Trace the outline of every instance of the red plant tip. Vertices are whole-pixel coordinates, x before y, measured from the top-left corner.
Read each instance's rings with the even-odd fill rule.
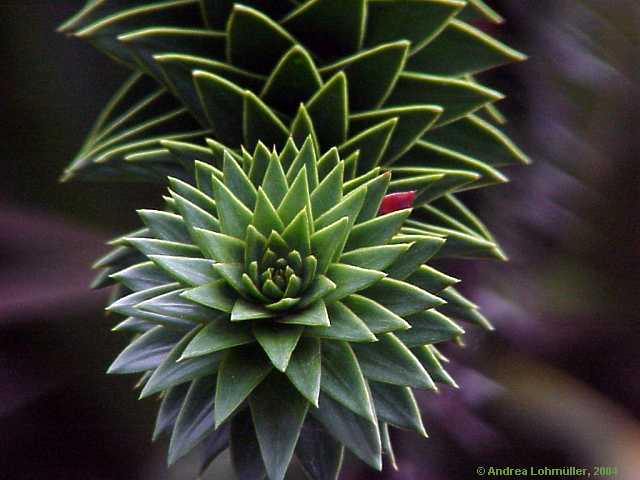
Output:
[[[416,191],[409,191],[407,192],[399,192],[385,195],[382,201],[378,214],[383,215],[402,209],[411,208],[416,197]]]

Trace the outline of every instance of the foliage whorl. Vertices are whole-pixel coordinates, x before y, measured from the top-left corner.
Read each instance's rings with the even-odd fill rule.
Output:
[[[444,243],[441,237],[403,233],[401,227],[410,209],[377,215],[390,181],[390,174],[376,172],[344,181],[345,164],[335,149],[318,159],[311,138],[298,150],[291,140],[280,154],[259,144],[252,155],[240,157],[225,151],[222,170],[197,161],[197,187],[172,178],[167,210],[140,210],[147,229],[120,241],[139,253],[132,265],[112,277],[129,292],[108,308],[127,317],[116,329],[140,333],[112,364],[110,373],[144,373],[142,397],[162,392],[165,397],[158,416],[157,433],[171,430],[170,463],[203,442],[210,458],[231,443],[231,449],[258,447],[262,456],[250,460],[273,480],[282,479],[294,452],[315,479],[314,467],[322,449],[329,449],[328,466],[338,472],[344,446],[373,467],[381,468],[381,452],[390,448],[386,424],[425,433],[411,388],[435,389],[434,380],[451,382],[439,365],[435,343],[457,339],[465,331],[436,309],[446,303],[438,295],[457,281],[425,265]],[[247,459],[239,451],[232,451],[233,458],[245,458],[236,468],[246,468]]]

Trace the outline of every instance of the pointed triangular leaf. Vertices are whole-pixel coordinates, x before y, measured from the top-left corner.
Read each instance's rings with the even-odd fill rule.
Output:
[[[221,233],[195,228],[194,231],[194,237],[198,239],[198,243],[207,257],[218,262],[225,262],[234,263],[243,261],[245,244],[241,239]],[[213,271],[213,268],[209,268]]]
[[[438,297],[405,282],[389,278],[384,278],[373,285],[360,294],[373,299],[378,303],[398,315],[409,315],[425,309],[437,307],[442,305],[446,302]]]
[[[324,77],[332,75],[337,71],[345,72],[348,80],[350,109],[357,111],[362,111],[379,107],[392,90],[398,77],[402,70],[405,62],[410,44],[404,40],[377,46],[369,50],[362,51],[354,56],[342,60],[337,63],[321,69],[321,73]]]
[[[440,128],[428,131],[423,138],[428,142],[460,153],[476,159],[494,167],[498,167],[516,163],[525,164],[530,162],[529,158],[501,131],[490,123],[475,115],[467,115],[466,117]]]
[[[442,107],[444,111],[438,120],[437,125],[443,125],[449,123],[477,110],[485,105],[503,98],[500,93],[472,82],[453,78],[411,73],[402,73],[397,83],[394,90],[386,101],[387,106],[404,106],[420,104],[435,105]]]
[[[380,109],[350,116],[350,130],[352,135],[360,132],[390,118],[397,118],[398,122],[386,150],[383,158],[380,163],[384,165],[391,164],[411,148],[414,143],[420,139],[439,117],[443,110],[437,106],[420,105],[396,108]]]
[[[201,102],[210,126],[215,133],[216,138],[228,145],[235,147],[242,143],[243,107],[244,96],[241,88],[219,76],[203,71],[197,70],[193,72],[194,82]]]
[[[311,210],[309,191],[306,168],[303,167],[297,174],[294,181],[290,183],[290,188],[279,207],[277,208],[277,212],[284,225],[288,225],[298,214],[301,210],[305,209]]]
[[[295,349],[303,330],[303,326],[294,325],[288,326],[284,325],[255,323],[253,326],[253,332],[258,342],[262,347],[276,369],[284,372],[287,368],[292,354]]]
[[[375,382],[369,382],[376,411],[379,420],[389,423],[397,427],[416,431],[424,436],[427,436],[422,421],[419,408],[411,390],[409,387],[400,386]]]
[[[429,310],[406,317],[406,320],[411,324],[412,328],[403,332],[397,332],[396,335],[404,344],[411,348],[426,344],[433,344],[452,340],[464,334],[464,330],[444,315],[435,310]]]
[[[353,412],[375,425],[375,413],[365,380],[355,355],[349,343],[341,341],[325,340],[322,343],[322,365],[321,390]]]
[[[378,470],[382,470],[381,447],[381,440],[378,425],[355,414],[328,396],[321,394],[318,410],[311,407],[310,412],[339,442],[343,444],[359,458],[372,467]]]
[[[307,411],[309,404],[293,387],[286,377],[280,374],[273,374],[252,393],[249,403],[262,456],[270,480],[283,480],[293,454]]]
[[[366,378],[384,383],[421,388],[434,389],[433,382],[424,368],[407,347],[392,333],[378,335],[379,342],[364,344],[354,344],[353,348],[357,356],[359,363]]]
[[[263,463],[252,419],[249,411],[243,411],[236,415],[231,421],[230,436],[230,440],[231,459],[234,470],[239,480],[262,480],[266,475],[265,467]]]
[[[311,48],[318,56],[330,58],[350,53],[358,50],[362,45],[365,26],[366,10],[366,0],[313,0],[302,4],[283,19],[282,23],[293,35]]]
[[[167,212],[152,210],[143,210],[136,211],[140,217],[156,238],[163,240],[185,243],[190,243],[190,237],[183,220],[181,216]]]
[[[285,173],[281,162],[277,155],[272,154],[262,183],[262,187],[273,205],[278,205],[281,203],[289,188]]]
[[[285,372],[289,379],[302,395],[311,403],[317,406],[319,397],[321,376],[321,357],[320,340],[315,338],[307,337],[300,338],[300,340],[290,359],[286,372]]]
[[[197,303],[190,301],[181,296],[184,291],[177,290],[169,292],[144,301],[135,306],[135,308],[145,311],[167,316],[179,318],[184,320],[202,324],[212,319],[220,318],[224,313],[201,305]]]
[[[340,263],[348,264],[362,268],[384,271],[390,265],[399,257],[410,248],[410,244],[399,244],[395,245],[387,245],[368,247],[355,249],[343,254],[340,258]]]
[[[330,148],[343,143],[346,139],[348,126],[348,116],[347,81],[344,73],[340,72],[330,79],[325,84],[309,101],[305,106],[313,122],[320,146],[324,149]]]
[[[420,347],[412,348],[412,352],[432,378],[436,382],[445,384],[454,388],[458,388],[458,386],[451,376],[446,372],[437,356],[435,355],[433,346],[424,346]]]
[[[288,130],[274,112],[261,100],[256,95],[250,91],[246,91],[243,106],[243,115],[244,143],[245,147],[251,149],[255,148],[259,141],[269,146],[274,145],[278,147],[282,146],[286,141],[288,134]]]
[[[142,335],[134,341],[124,350],[118,356],[109,368],[108,373],[124,374],[142,372],[154,369],[158,367],[176,344],[180,341],[184,333],[172,331],[162,326],[158,326]]]
[[[327,277],[336,284],[337,288],[325,297],[325,301],[328,303],[339,300],[351,294],[362,290],[374,285],[387,275],[383,272],[356,267],[351,265],[334,263],[329,268],[327,272]]]
[[[244,239],[247,226],[251,223],[252,212],[221,182],[217,178],[212,178],[214,185],[214,194],[219,213],[222,233],[235,237],[239,239]]]
[[[230,155],[228,151],[225,151],[223,168],[224,176],[224,183],[235,196],[242,201],[242,203],[251,210],[255,205],[257,191],[253,184],[235,159]]]
[[[317,270],[319,274],[324,274],[327,270],[334,259],[339,255],[338,248],[345,244],[349,223],[347,216],[343,218],[320,230],[314,233],[310,240],[311,244],[311,250],[318,261],[318,265]]]
[[[211,266],[213,262],[208,259],[191,258],[160,255],[150,255],[149,257],[153,262],[179,282],[190,285],[196,286],[211,282],[218,278]]]
[[[348,251],[354,249],[386,244],[400,229],[402,225],[411,213],[411,209],[405,209],[383,215],[359,224],[352,229],[346,247]]]
[[[408,329],[412,326],[402,318],[371,299],[360,295],[350,295],[343,300],[346,306],[350,308],[360,319],[364,321],[368,328],[375,334]]]
[[[172,429],[179,414],[190,387],[190,383],[185,383],[169,389],[163,399],[158,411],[152,439],[155,441],[162,435]]]
[[[225,319],[213,321],[203,328],[187,346],[182,355],[181,359],[186,359],[198,357],[225,350],[242,345],[253,343],[255,340],[248,325],[242,324],[233,324]]]
[[[442,246],[445,242],[443,238],[416,235],[406,239],[401,237],[397,240],[404,242],[409,240],[412,242],[411,247],[396,260],[386,271],[390,277],[401,280],[405,279],[417,270],[420,266],[428,261]]]
[[[261,234],[268,236],[273,231],[284,231],[284,224],[264,190],[260,187],[258,190],[258,195],[251,223]],[[293,203],[293,196],[290,201]]]
[[[523,60],[527,58],[522,54],[466,23],[454,19],[447,26],[444,31],[426,46],[412,55],[407,64],[407,71],[428,72],[432,74],[455,77],[482,72],[504,64]]]
[[[131,290],[136,291],[144,290],[174,282],[176,278],[180,279],[174,275],[170,276],[152,262],[143,262],[131,266],[111,275],[112,278],[121,283]],[[173,258],[186,258],[184,257],[170,257]]]
[[[412,50],[418,49],[431,39],[438,35],[447,24],[450,18],[454,16],[465,5],[464,1],[452,0],[407,1],[387,0],[368,1],[368,13],[365,45],[373,46],[381,43],[404,39],[409,40],[412,45]]]
[[[163,391],[175,386],[203,376],[215,374],[222,359],[222,353],[217,353],[188,360],[178,361],[187,346],[198,332],[198,328],[194,330],[184,337],[172,350],[162,363],[153,373],[145,385],[141,393],[140,398],[145,398],[156,393]]]
[[[169,448],[168,461],[169,465],[173,465],[177,460],[187,454],[207,436],[214,428],[214,394],[216,382],[216,376],[206,376],[193,381],[187,395],[175,424]]]
[[[329,318],[324,301],[320,299],[306,308],[297,311],[279,319],[279,323],[282,323],[292,325],[315,326],[330,326]],[[303,301],[299,304],[302,305]]]
[[[304,423],[300,437],[295,451],[296,455],[306,472],[312,480],[336,480],[341,469],[344,451],[344,447],[330,435],[327,432],[325,428],[312,417],[308,416]]]
[[[308,334],[320,338],[350,342],[373,342],[377,340],[374,334],[368,329],[366,324],[341,302],[335,302],[327,306],[331,327],[317,327],[307,330]]]
[[[270,72],[282,55],[294,44],[294,40],[282,27],[265,15],[257,10],[235,3],[227,24],[227,53],[230,63],[258,73],[266,74]]]
[[[307,101],[322,85],[322,81],[311,57],[301,46],[296,45],[284,55],[269,77],[260,96],[264,101],[285,113],[292,113],[297,109],[299,104]]]
[[[244,347],[231,350],[220,365],[215,395],[215,420],[217,428],[246,400],[251,393],[267,376],[273,367],[265,355],[259,347]]]
[[[211,308],[225,312],[231,312],[236,296],[233,291],[224,280],[220,279],[183,292],[182,296],[192,301]]]
[[[345,143],[339,146],[338,149],[343,158],[359,150],[357,173],[363,174],[375,167],[379,165],[385,153],[392,135],[398,122],[398,118],[394,117],[380,123],[352,137]]]

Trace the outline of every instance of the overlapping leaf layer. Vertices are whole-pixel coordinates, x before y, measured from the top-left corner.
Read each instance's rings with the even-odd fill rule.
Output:
[[[139,211],[146,227],[113,241],[114,250],[95,264],[102,270],[94,286],[116,285],[111,310],[128,317],[115,329],[138,334],[110,368],[113,373],[142,373],[143,396],[163,395],[155,434],[171,433],[170,464],[201,443],[206,453],[203,468],[230,445],[235,471],[241,479],[282,479],[294,455],[314,480],[336,479],[345,447],[373,467],[380,469],[383,451],[393,460],[388,425],[425,433],[411,388],[435,388],[434,381],[456,386],[440,364],[445,360],[434,344],[457,339],[463,332],[452,318],[491,328],[475,306],[453,288],[457,281],[426,264],[427,260],[451,257],[505,258],[487,229],[455,196],[459,192],[506,181],[499,168],[528,160],[498,127],[503,120],[493,104],[503,96],[478,82],[474,75],[524,57],[472,25],[477,20],[502,21],[482,0],[197,0],[92,0],[60,30],[84,39],[134,71],[109,102],[64,177],[68,179],[144,181],[171,185],[165,211]],[[385,193],[415,191],[414,209],[378,214]]]
[[[334,148],[318,159],[310,136],[299,150],[291,139],[279,155],[259,143],[252,155],[238,156],[224,151],[222,169],[197,160],[197,187],[172,178],[165,211],[140,210],[146,228],[116,241],[121,248],[100,263],[115,265],[126,256],[128,267],[111,275],[124,290],[108,310],[128,317],[115,329],[138,334],[110,367],[111,373],[144,373],[142,395],[163,394],[155,435],[170,431],[170,464],[203,442],[208,463],[229,445],[241,479],[243,468],[282,480],[294,452],[313,479],[336,478],[344,447],[375,468],[381,468],[383,450],[389,452],[388,425],[425,433],[411,388],[435,389],[435,381],[455,385],[442,368],[435,344],[456,339],[465,332],[444,313],[477,322],[472,313],[459,316],[445,300],[458,295],[452,286],[458,281],[424,264],[442,249],[443,237],[409,232],[402,225],[410,209],[377,215],[391,176],[377,170],[345,181],[349,160],[342,160]],[[246,459],[246,447],[262,453]],[[471,312],[474,308],[460,303],[457,308]]]
[[[93,0],[61,29],[87,40],[136,71],[108,105],[75,162],[67,169],[67,178],[116,178],[163,181],[167,174],[178,175],[182,167],[171,162],[159,139],[194,140],[208,136],[234,150],[254,148],[258,140],[281,149],[290,135],[299,142],[312,132],[322,152],[337,146],[343,155],[361,150],[360,174],[378,165],[388,167],[409,184],[426,175],[445,172],[456,191],[505,181],[498,168],[527,159],[482,112],[503,96],[477,82],[472,75],[505,63],[520,60],[524,57],[461,19],[478,10],[493,20],[497,18],[479,3],[454,0],[316,0],[298,3],[289,0],[251,1],[174,0],[162,2]]]

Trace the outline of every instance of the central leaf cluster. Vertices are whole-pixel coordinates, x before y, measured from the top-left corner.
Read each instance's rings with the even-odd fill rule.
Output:
[[[124,255],[136,255],[140,262],[112,276],[130,291],[108,308],[129,317],[119,328],[137,328],[145,332],[118,357],[109,370],[114,373],[151,372],[142,395],[151,395],[189,380],[195,380],[186,401],[202,398],[213,412],[197,427],[216,431],[242,415],[242,406],[249,402],[258,438],[270,445],[263,433],[273,414],[292,415],[277,424],[297,425],[287,437],[286,467],[307,412],[333,432],[336,414],[366,434],[364,443],[345,434],[338,438],[362,459],[379,468],[381,447],[379,420],[386,419],[424,433],[409,388],[435,388],[428,370],[434,370],[432,343],[452,340],[465,332],[437,309],[447,304],[440,294],[457,281],[424,264],[441,249],[444,240],[404,226],[411,209],[379,213],[391,181],[390,173],[377,168],[357,177],[357,155],[342,160],[336,147],[319,157],[316,144],[310,136],[299,150],[291,138],[280,153],[259,143],[253,153],[224,151],[221,169],[210,163],[195,161],[195,185],[173,178],[165,210],[140,210],[146,228],[117,242],[125,245],[109,261]],[[170,449],[170,462],[183,455],[191,443],[181,441],[187,419],[177,421]],[[373,403],[390,396],[403,399],[397,410],[414,412],[408,422],[384,409],[377,413]],[[170,352],[166,358],[156,355],[151,360],[140,351]],[[276,407],[285,397],[292,405],[283,411]],[[271,476],[282,479],[282,471]]]

